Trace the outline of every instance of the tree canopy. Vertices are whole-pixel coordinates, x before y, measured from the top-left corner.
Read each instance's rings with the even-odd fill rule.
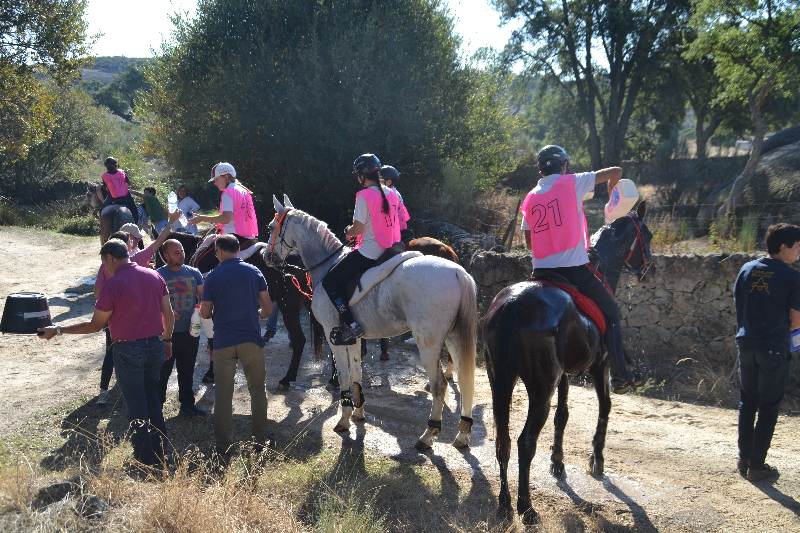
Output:
[[[86,40],[86,22],[82,19],[87,0],[5,0],[0,11],[0,157],[15,161],[25,157],[30,148],[48,139],[52,126],[52,106],[55,97],[53,92],[42,85],[38,75],[43,74],[61,84],[68,82],[77,74],[77,69],[85,58],[91,43]]]
[[[183,180],[207,176],[212,165],[222,160],[232,162],[243,182],[257,194],[257,205],[270,202],[272,193],[290,193],[295,204],[333,223],[351,206],[357,187],[350,174],[352,161],[362,153],[372,152],[401,171],[404,197],[412,198],[438,179],[445,160],[477,170],[481,178],[491,177],[511,161],[509,118],[492,74],[462,65],[451,21],[436,0],[359,0],[286,2],[278,0],[200,0],[194,21],[177,19],[172,41],[166,44],[158,66],[151,71],[153,92],[141,99],[146,111],[138,114],[147,122],[152,150],[162,154]]]
[[[583,119],[582,126],[592,167],[599,168],[605,165],[619,163],[626,147],[627,135],[643,92],[657,83],[664,57],[674,46],[679,35],[678,31],[688,18],[690,0],[620,1],[578,0],[494,0],[504,20],[523,19],[524,26],[515,32],[506,52],[511,60],[523,59],[529,72],[541,75],[551,85],[560,85],[559,97],[579,111]]]

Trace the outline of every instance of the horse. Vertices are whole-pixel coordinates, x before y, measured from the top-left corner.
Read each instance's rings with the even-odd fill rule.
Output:
[[[500,467],[501,482],[498,515],[509,519],[512,513],[507,471],[510,454],[509,420],[512,395],[517,379],[521,379],[527,391],[529,402],[527,419],[518,441],[519,475],[517,510],[524,523],[531,524],[537,522],[538,514],[531,506],[529,471],[540,432],[547,419],[554,390],[558,389],[558,402],[555,414],[555,435],[552,449],[550,472],[558,477],[564,474],[563,437],[568,417],[567,398],[570,377],[586,371],[590,372],[599,402],[599,414],[589,462],[591,474],[599,477],[604,471],[603,452],[611,404],[609,386],[609,365],[598,326],[584,315],[565,291],[551,283],[531,280],[515,284],[500,291],[494,299],[485,317],[483,332],[486,354],[486,365],[492,393],[493,410],[496,429],[496,454]],[[600,229],[592,237],[593,248],[590,254],[594,267],[602,271],[613,293],[622,273],[636,273],[642,281],[649,271],[654,271],[649,245],[652,234],[643,221],[647,205],[642,201],[636,214],[631,213]]]
[[[453,248],[434,238],[428,237],[421,237],[410,241],[406,245],[406,251],[418,251],[425,255],[437,256],[459,264],[459,259]],[[389,360],[390,358],[388,351],[388,339],[382,338],[380,342],[381,351],[380,360]],[[452,360],[448,355],[448,366],[444,376],[448,379],[451,379],[453,375],[452,370]],[[365,339],[361,339],[361,356],[366,358],[367,352],[367,343]]]
[[[114,232],[118,231],[121,226],[127,223],[134,223],[133,215],[127,207],[113,204],[105,207],[98,215],[98,211],[105,198],[103,190],[103,184],[96,182],[89,181],[87,184],[86,198],[83,205],[88,206],[93,210],[95,217],[99,218],[100,222],[100,236],[101,244],[104,244]]]
[[[286,375],[278,382],[278,389],[283,390],[288,389],[291,382],[296,381],[301,358],[306,341],[300,318],[300,311],[304,306],[311,312],[310,287],[304,276],[296,276],[297,286],[294,282],[291,275],[285,275],[274,268],[267,266],[261,254],[255,253],[244,261],[257,267],[262,273],[267,281],[271,300],[276,302],[283,316],[283,320],[291,340],[292,356],[289,368]],[[206,235],[195,235],[183,232],[171,232],[168,238],[178,240],[183,245],[185,256],[189,258],[193,257],[199,245]],[[311,334],[311,347],[316,360],[321,360],[324,340],[321,326],[311,313],[310,318]],[[165,262],[159,249],[155,255],[156,268],[163,266]]]
[[[416,256],[397,266],[391,274],[372,288],[352,307],[353,314],[366,333],[366,338],[380,338],[396,336],[410,330],[417,342],[422,363],[427,373],[432,395],[432,404],[427,428],[415,445],[418,450],[430,449],[441,428],[442,413],[447,386],[440,364],[440,353],[443,342],[447,344],[457,369],[461,399],[461,417],[453,446],[468,447],[471,432],[475,366],[477,309],[475,284],[472,278],[461,266],[437,257]],[[270,241],[264,257],[268,265],[279,265],[290,253],[299,253],[312,279],[312,286],[316,287],[335,262],[341,259],[348,251],[323,222],[304,212],[293,208],[288,198],[284,197],[285,207],[273,196],[277,216],[270,225]],[[360,350],[353,346],[332,345],[341,386],[341,416],[333,431],[349,431],[351,419],[364,420],[365,401],[361,384],[361,367]],[[324,291],[318,289],[312,302],[312,310],[329,337],[333,328],[339,326],[339,314]]]

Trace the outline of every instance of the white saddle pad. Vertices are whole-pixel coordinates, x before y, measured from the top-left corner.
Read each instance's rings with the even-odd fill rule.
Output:
[[[350,307],[354,305],[363,298],[368,291],[391,274],[399,265],[408,260],[413,258],[422,256],[422,252],[412,251],[410,252],[405,252],[393,257],[384,263],[378,266],[370,268],[361,276],[360,287],[356,287],[355,291],[349,302]]]

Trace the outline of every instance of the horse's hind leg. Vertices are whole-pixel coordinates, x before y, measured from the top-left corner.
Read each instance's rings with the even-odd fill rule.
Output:
[[[390,357],[388,351],[388,339],[386,338],[381,338],[380,341],[381,352],[380,356],[380,360],[381,360],[385,361],[390,359]]]
[[[558,388],[558,403],[554,419],[555,432],[551,458],[550,472],[555,476],[561,476],[564,474],[563,451],[563,440],[565,428],[569,416],[567,402],[569,388],[568,375],[562,375]]]
[[[590,456],[589,465],[592,476],[602,476],[604,473],[604,450],[609,414],[610,416],[611,404],[609,386],[609,378],[608,363],[596,363],[590,370],[599,403],[599,409],[598,420],[595,434],[592,441],[593,451]]]
[[[519,480],[517,510],[523,523],[530,525],[538,522],[538,514],[533,508],[530,493],[530,466],[535,455],[539,436],[549,414],[550,402],[554,389],[549,385],[526,383],[529,399],[529,407],[527,421],[518,440],[519,468]]]
[[[441,348],[441,343],[422,344],[418,338],[420,358],[428,376],[432,399],[431,413],[428,422],[428,427],[425,432],[419,439],[415,445],[418,450],[423,450],[431,448],[434,440],[439,434],[441,427],[442,414],[447,388],[447,383],[442,372],[439,361],[439,355]]]
[[[279,382],[279,388],[284,389],[288,389],[290,382],[296,381],[301,358],[306,341],[302,326],[300,321],[299,306],[285,305],[281,310],[284,320],[284,324],[292,341],[292,356],[287,374]]]
[[[492,406],[496,431],[496,456],[499,464],[500,474],[500,490],[498,500],[499,506],[497,512],[498,517],[505,519],[512,519],[512,513],[511,498],[508,481],[508,464],[510,459],[511,443],[509,432],[509,424],[511,403],[516,376],[505,375],[501,376],[492,376],[491,366],[487,365],[490,374],[489,379],[492,390]]]

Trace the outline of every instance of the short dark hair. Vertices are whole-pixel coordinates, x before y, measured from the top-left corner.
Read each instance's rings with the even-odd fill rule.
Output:
[[[780,253],[781,245],[785,245],[790,248],[797,242],[800,241],[800,226],[784,223],[780,223],[770,226],[767,231],[765,241],[768,254],[775,254]]]
[[[130,237],[130,233],[123,231],[115,231],[110,237],[110,239],[118,239],[124,242],[128,241]]]
[[[234,235],[230,234],[225,234],[218,236],[215,242],[215,246],[225,253],[235,253],[239,251],[239,241]]]
[[[156,193],[156,189],[153,187],[147,187],[143,189],[146,192],[151,192],[155,197]]]
[[[110,255],[116,259],[124,259],[129,257],[127,244],[121,240],[115,238],[109,240],[101,247],[100,254],[101,256]]]

